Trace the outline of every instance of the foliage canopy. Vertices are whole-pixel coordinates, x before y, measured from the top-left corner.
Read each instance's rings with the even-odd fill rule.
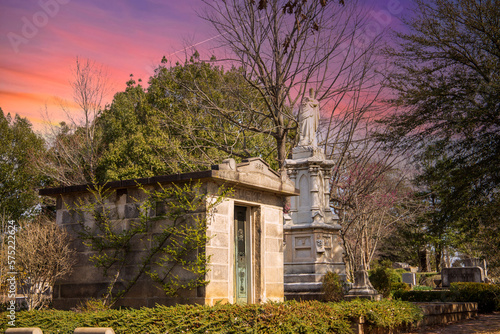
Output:
[[[497,249],[500,232],[499,210],[500,206],[500,169],[500,78],[500,8],[498,1],[452,0],[436,0],[430,1],[416,0],[416,13],[407,21],[409,32],[398,34],[399,46],[388,51],[396,66],[390,77],[389,86],[396,92],[396,98],[391,101],[401,111],[384,121],[391,131],[380,138],[393,147],[405,148],[410,147],[418,148],[415,156],[421,172],[417,183],[428,192],[432,206],[426,215],[427,225],[432,230],[433,226],[448,226],[461,231],[464,238],[456,240],[455,245],[468,246],[462,251],[490,256],[492,261],[499,261],[491,249]],[[479,240],[476,244],[466,244],[466,240]],[[487,236],[495,236],[496,243]],[[437,233],[443,232],[438,228]]]

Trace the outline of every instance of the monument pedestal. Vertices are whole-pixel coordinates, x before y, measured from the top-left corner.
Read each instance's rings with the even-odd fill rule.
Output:
[[[359,298],[364,299],[375,300],[377,301],[382,299],[382,295],[377,292],[373,287],[370,281],[368,276],[368,272],[362,266],[359,270],[354,273],[355,277],[354,278],[354,284],[353,286],[344,297],[345,300],[351,300]]]
[[[306,147],[299,146],[292,150],[292,159],[287,159],[285,164],[289,177],[300,191],[300,196],[291,198],[289,215],[285,215],[284,236],[284,267],[285,299],[300,299],[304,300],[321,298],[322,278],[326,272],[331,271],[345,276],[345,265],[343,261],[343,251],[339,234],[340,228],[337,216],[330,210],[329,201],[329,188],[331,173],[334,162],[330,160],[326,160],[324,154],[315,147],[306,146]]]

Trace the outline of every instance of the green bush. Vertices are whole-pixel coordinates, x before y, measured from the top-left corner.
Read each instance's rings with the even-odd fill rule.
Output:
[[[429,291],[397,291],[393,297],[404,301],[415,302],[478,302],[478,311],[481,313],[486,313],[496,311],[500,311],[500,286],[491,284],[481,283],[452,283],[449,290]]]
[[[324,301],[331,302],[338,302],[343,300],[344,296],[343,287],[343,283],[340,276],[336,273],[331,272],[327,272],[322,279],[322,288]]]
[[[391,291],[392,291],[395,293],[397,291],[403,290],[401,291],[410,291],[411,289],[409,284],[402,282],[396,282],[391,284]]]
[[[450,302],[454,301],[453,295],[447,290],[432,291],[420,290],[405,291],[399,290],[394,293],[393,298],[395,299],[412,302]]]
[[[432,289],[432,287],[423,285],[417,285],[412,287],[412,290],[417,291],[431,291]]]
[[[453,295],[456,302],[477,302],[478,306],[479,312],[484,313],[500,311],[500,286],[486,283],[452,283],[450,286],[450,291]]]
[[[408,302],[386,300],[379,302],[355,300],[350,302],[326,303],[315,301],[300,302],[270,303],[259,305],[241,305],[219,304],[213,307],[181,305],[171,307],[159,306],[152,308],[109,310],[93,312],[79,312],[50,310],[17,312],[16,317],[16,327],[40,327],[45,334],[66,333],[71,334],[76,327],[112,327],[117,334],[124,333],[130,334],[191,333],[340,333],[353,333],[351,326],[351,319],[363,316],[372,327],[394,329],[421,319],[422,314],[419,308]],[[7,327],[5,323],[1,328],[5,330]],[[6,313],[0,314],[5,319]]]
[[[393,293],[401,288],[401,284],[397,284],[402,282],[402,276],[400,271],[395,270],[391,268],[383,267],[379,266],[379,267],[369,271],[369,278],[374,288],[386,298],[392,296]],[[403,268],[402,272],[406,272]]]

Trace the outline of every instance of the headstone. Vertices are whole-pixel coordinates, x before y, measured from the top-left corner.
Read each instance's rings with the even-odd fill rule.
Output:
[[[417,285],[416,280],[416,274],[412,272],[408,273],[403,273],[402,276],[402,281],[405,283],[410,284],[408,285],[413,286]]]
[[[421,268],[421,272],[429,272],[430,270],[430,252],[426,249],[419,251],[419,267]]]
[[[462,263],[464,267],[480,267],[483,269],[484,275],[486,278],[488,276],[487,271],[486,261],[485,259],[473,258],[467,258],[462,260]]]
[[[458,282],[484,282],[485,278],[484,277],[484,270],[480,267],[457,267],[453,268],[443,268],[441,273],[442,281],[442,287],[449,287],[451,283]]]

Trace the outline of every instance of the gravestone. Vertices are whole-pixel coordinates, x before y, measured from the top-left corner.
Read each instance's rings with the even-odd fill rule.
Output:
[[[408,273],[403,273],[402,276],[402,281],[405,283],[410,284],[408,285],[413,286],[417,285],[416,282],[416,274],[412,272]]]
[[[449,287],[451,283],[458,282],[478,282],[476,283],[484,282],[484,270],[480,267],[457,267],[453,268],[443,268],[441,273],[442,281],[442,287]]]
[[[419,267],[421,272],[429,272],[430,270],[430,252],[426,249],[424,249],[419,251]]]

